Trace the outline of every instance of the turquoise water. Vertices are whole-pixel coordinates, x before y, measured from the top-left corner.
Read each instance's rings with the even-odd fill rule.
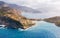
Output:
[[[40,22],[38,23],[34,26],[25,31],[21,31],[14,29],[0,29],[0,38],[58,38],[56,37],[60,38],[58,35],[56,35],[55,31],[57,30],[58,32],[58,29],[54,29],[58,27],[54,26],[54,24],[44,22]],[[51,29],[50,30],[50,28],[51,28]],[[60,32],[60,31],[59,30],[59,32]]]
[[[55,38],[54,34],[50,32],[45,30],[41,30],[36,32],[28,31],[23,31],[25,32],[16,30],[8,29],[10,30],[0,30],[0,38]]]

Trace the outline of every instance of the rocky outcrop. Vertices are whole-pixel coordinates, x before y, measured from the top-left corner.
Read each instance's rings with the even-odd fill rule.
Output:
[[[52,23],[55,23],[56,26],[60,27],[60,16],[54,16],[56,17],[46,18],[45,17],[44,21]]]
[[[5,28],[17,29],[20,28],[24,29],[22,24],[19,22],[15,20],[5,16],[0,16],[0,25],[5,25]]]
[[[5,27],[9,28],[7,27],[14,28],[20,28],[25,29],[30,27],[36,23],[33,23],[33,21],[29,19],[28,19],[25,17],[21,15],[21,11],[16,10],[18,9],[11,8],[7,5],[9,4],[2,4],[0,7],[0,25],[3,24],[1,25],[5,25]]]
[[[30,27],[35,24],[35,23],[34,24],[32,20],[30,20],[22,16],[21,16],[21,14],[20,14],[21,12],[18,11],[18,10],[7,7],[3,7],[0,9],[0,16],[2,16],[3,19],[5,19],[3,17],[7,17],[6,20],[9,20],[10,19],[10,21],[6,23],[9,23],[9,25],[6,25],[7,28],[9,26],[9,27],[18,28],[20,27],[20,28],[23,28],[26,29],[26,28]],[[15,20],[15,21],[18,21],[15,23],[15,22],[11,21],[11,19]],[[20,23],[20,25],[19,24],[18,25],[16,23]],[[13,24],[10,24],[10,23],[13,23]],[[21,27],[21,24],[23,27]],[[0,18],[1,19],[1,18]],[[5,21],[5,20],[4,20]],[[1,22],[2,22],[2,21]],[[10,21],[11,21],[11,22]],[[3,23],[2,24],[3,24]],[[15,24],[14,23],[15,23]],[[15,25],[16,24],[16,25]]]
[[[30,19],[25,17],[20,14],[23,13],[19,10],[11,7],[9,6],[11,5],[4,2],[0,1],[0,25],[3,24],[1,25],[5,25],[5,27],[10,28],[16,28],[14,29],[20,28],[25,29],[30,27],[34,25],[35,23],[32,21],[40,21],[42,19]]]

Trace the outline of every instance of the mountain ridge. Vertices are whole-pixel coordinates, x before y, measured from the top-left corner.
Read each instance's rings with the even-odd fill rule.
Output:
[[[0,1],[0,6],[2,7],[3,4],[5,4],[10,7],[13,8],[20,10],[24,12],[28,12],[35,13],[42,13],[40,11],[26,6],[23,6],[15,4],[9,4],[3,1]]]

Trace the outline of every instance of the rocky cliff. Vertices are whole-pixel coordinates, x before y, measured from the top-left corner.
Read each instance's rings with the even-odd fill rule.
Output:
[[[19,28],[24,29],[22,24],[19,22],[15,20],[5,16],[0,16],[0,25],[5,25],[5,28],[17,29]]]
[[[0,9],[0,17],[2,17],[2,19],[4,19],[4,21],[9,20],[7,23],[9,23],[9,25],[6,26],[7,27],[7,26],[13,26],[13,28],[18,28],[20,26],[20,28],[23,28],[25,29],[35,24],[35,23],[34,24],[33,21],[26,18],[21,15],[21,12],[16,9],[13,9],[8,7],[3,7]],[[12,19],[16,21],[18,21],[16,23],[12,21],[11,20]],[[14,25],[15,24],[18,22],[20,23],[20,25],[18,24],[18,25]],[[14,23],[12,25],[10,25],[10,23]],[[4,19],[6,17],[6,19]],[[23,27],[21,27],[22,25]],[[1,21],[1,22],[3,22]],[[3,17],[4,17],[4,18]],[[0,18],[1,19],[1,18]],[[10,19],[10,20],[9,19]],[[11,22],[10,21],[11,21]],[[3,24],[3,23],[2,23]],[[4,23],[5,24],[5,23]]]
[[[0,5],[0,25],[3,24],[1,25],[5,25],[5,27],[9,28],[7,27],[14,28],[20,28],[25,29],[29,27],[30,27],[36,23],[33,23],[33,21],[29,19],[28,19],[25,17],[21,15],[21,11],[16,10],[18,9],[10,8],[9,5],[2,2],[3,4]]]

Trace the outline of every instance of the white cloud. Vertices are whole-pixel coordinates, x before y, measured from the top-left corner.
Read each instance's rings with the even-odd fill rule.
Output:
[[[0,1],[4,1],[10,3],[16,3],[20,1],[21,0],[0,0]]]
[[[9,3],[15,3],[15,4],[27,6],[33,8],[37,8],[35,9],[42,11],[40,12],[44,13],[39,15],[44,17],[45,16],[56,16],[60,15],[60,0],[1,0]]]

